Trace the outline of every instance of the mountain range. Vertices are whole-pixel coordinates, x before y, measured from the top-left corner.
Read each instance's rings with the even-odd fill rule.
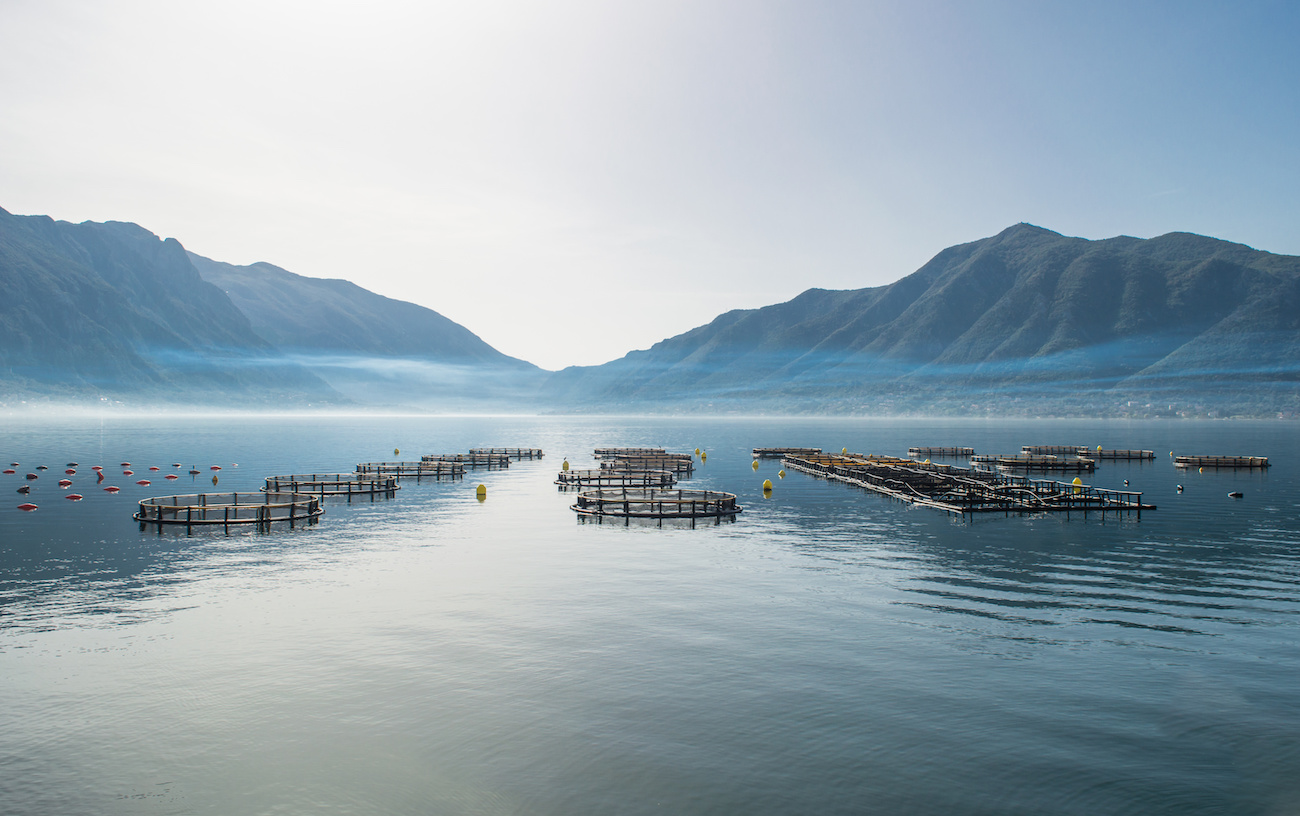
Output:
[[[1295,414],[1300,401],[1300,259],[1188,233],[1091,241],[1020,223],[991,237],[945,249],[918,270],[889,285],[844,291],[811,289],[785,303],[722,314],[710,323],[605,364],[550,372],[498,352],[468,329],[428,308],[378,295],[346,281],[304,277],[265,262],[239,267],[197,255],[132,223],[58,222],[43,216],[14,216],[0,209],[0,404],[53,399],[275,406],[378,405],[435,411],[518,410],[565,412],[898,413],[1141,415],[1179,413],[1251,415]]]

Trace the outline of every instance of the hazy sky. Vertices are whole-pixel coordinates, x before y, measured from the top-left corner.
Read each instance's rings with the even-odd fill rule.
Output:
[[[985,237],[1021,220],[1087,239],[1188,230],[1300,256],[1300,2],[1098,2],[667,2],[244,2],[0,0],[0,207],[67,220],[129,220],[215,259],[242,264],[265,260],[307,276],[347,278],[378,293],[423,304],[463,324],[502,351],[548,368],[604,362],[706,322],[723,311],[785,301],[809,287],[845,289],[892,283],[949,245]]]

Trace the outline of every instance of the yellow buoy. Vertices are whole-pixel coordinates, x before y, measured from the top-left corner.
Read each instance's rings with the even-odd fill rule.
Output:
[[[778,477],[782,479],[785,477],[785,471],[782,469],[778,471]]]
[[[847,453],[847,447],[842,447],[842,452],[841,450],[842,455],[846,455]]]
[[[570,468],[569,463],[566,458],[562,464],[562,471],[568,472]]]
[[[212,479],[212,484],[215,485],[218,483],[218,476],[213,474]]]
[[[1099,451],[1099,452],[1103,450],[1103,447],[1100,445],[1097,446],[1097,451]]]
[[[702,463],[707,461],[707,452],[701,452],[700,455],[700,459]]]
[[[771,491],[773,487],[772,483],[770,479],[764,481],[762,487],[765,492]]]
[[[752,461],[752,469],[756,471],[759,467],[759,464],[757,460]]]
[[[1082,482],[1081,478],[1076,476],[1072,483],[1074,486],[1074,492],[1078,493],[1082,492]]]
[[[400,449],[398,448],[394,448],[394,455],[400,455]]]
[[[1198,468],[1198,470],[1199,473],[1203,473],[1203,467]]]
[[[485,484],[479,484],[476,489],[476,496],[480,501],[485,500],[487,493],[487,489]]]
[[[1077,485],[1082,485],[1082,482],[1080,477],[1076,476],[1073,480],[1072,484]]]
[[[927,458],[927,459],[924,460],[924,464],[931,464],[931,460]]]
[[[701,452],[700,448],[696,447],[694,451],[695,455],[700,456]]]

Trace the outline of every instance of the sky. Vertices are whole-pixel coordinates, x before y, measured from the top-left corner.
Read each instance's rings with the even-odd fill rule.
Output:
[[[603,363],[700,325],[724,312],[782,302],[809,288],[848,289],[891,284],[949,246],[986,237],[1022,221],[1088,239],[1193,232],[1300,256],[1300,5],[1294,2],[786,1],[404,2],[0,0],[0,208],[69,221],[131,221],[215,260],[238,264],[267,261],[304,276],[347,279],[380,294],[429,307],[465,326],[501,351],[550,369]]]

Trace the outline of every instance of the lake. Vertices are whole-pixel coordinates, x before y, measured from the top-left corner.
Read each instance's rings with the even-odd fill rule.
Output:
[[[1300,812],[1300,427],[1281,422],[515,417],[121,417],[7,421],[0,433],[0,458],[18,471],[0,479],[0,662],[0,809],[9,814],[769,814],[1279,814]],[[954,517],[793,472],[778,478],[779,460],[751,468],[752,447],[807,446],[903,456],[910,445],[972,446],[980,453],[1014,452],[1027,443],[1155,449],[1155,462],[1102,462],[1086,483],[1141,491],[1158,509],[1140,515]],[[407,480],[391,500],[329,501],[318,524],[262,530],[142,529],[131,517],[139,498],[200,490],[255,491],[267,475],[353,471],[355,464],[486,447],[542,447],[547,456],[445,482]],[[592,449],[607,446],[657,446],[709,454],[684,486],[736,492],[744,509],[735,522],[687,527],[581,523],[553,482],[562,462],[593,468]],[[1168,452],[1270,456],[1269,471],[1178,471]],[[84,500],[67,502],[56,482],[73,461],[72,487]],[[26,498],[14,492],[38,464],[48,465]]]

